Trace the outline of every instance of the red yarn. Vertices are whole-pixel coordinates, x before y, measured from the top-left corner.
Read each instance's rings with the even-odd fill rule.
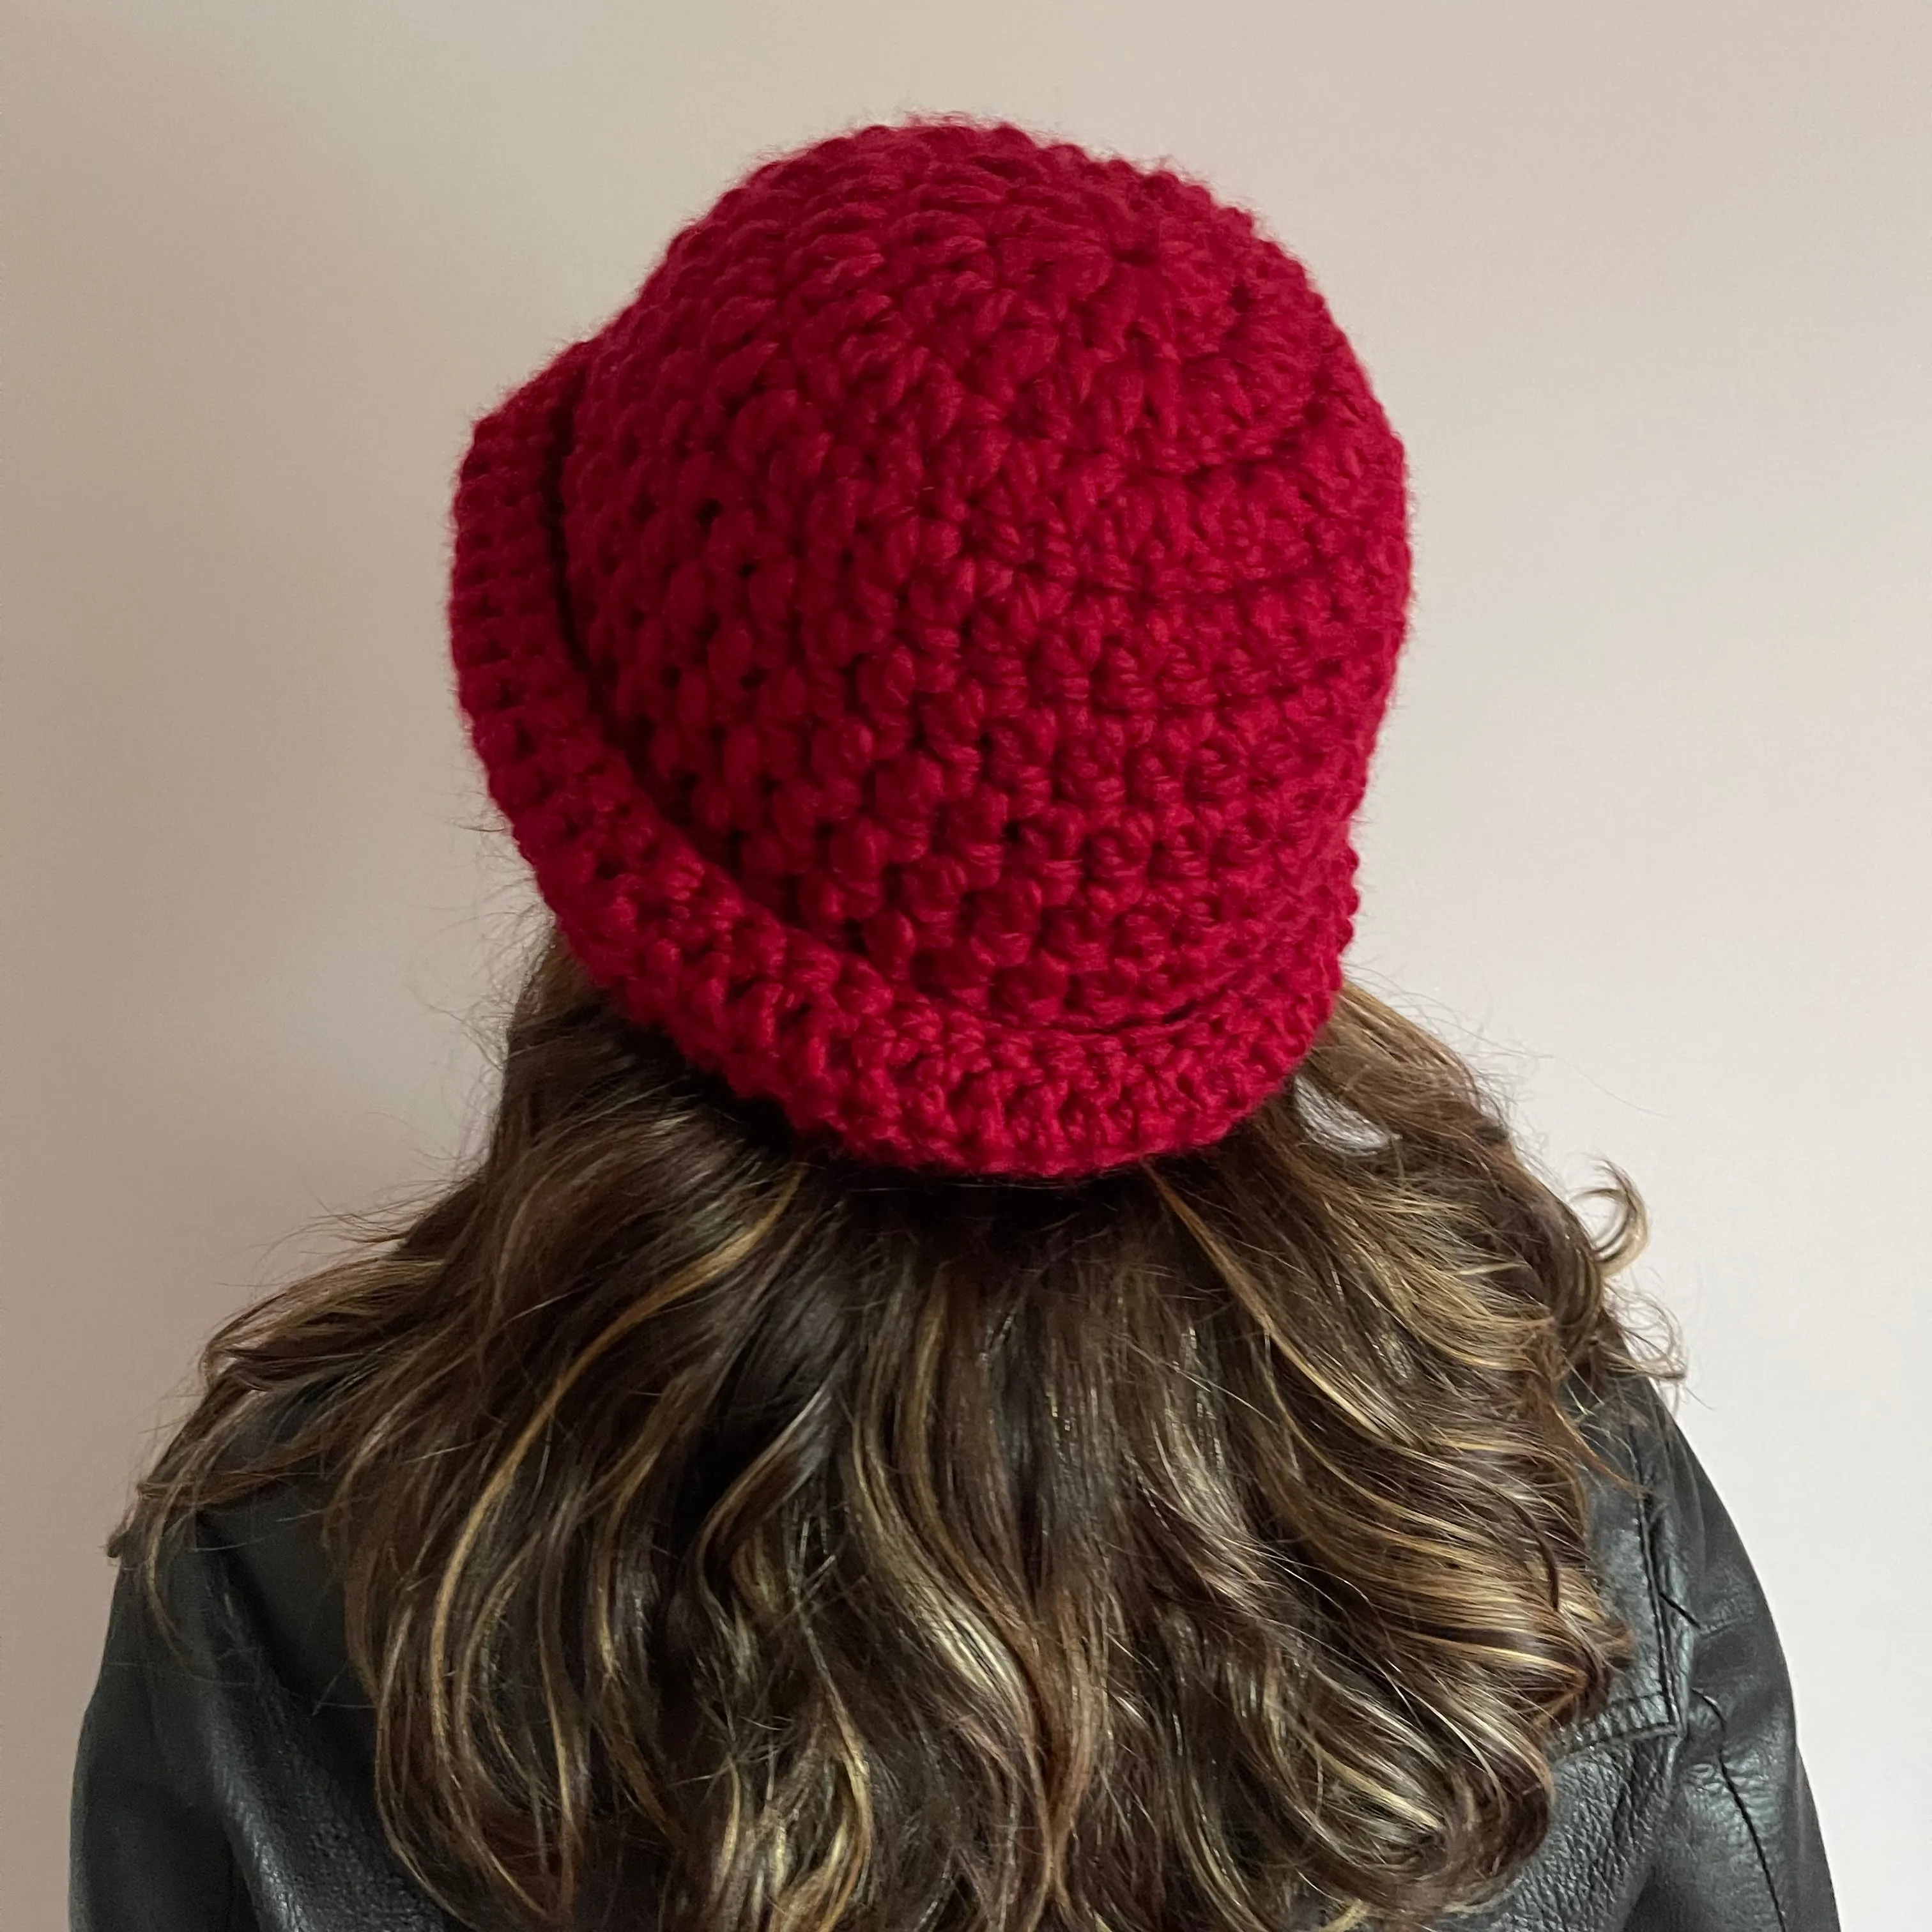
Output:
[[[574,953],[630,1019],[666,1032],[688,1058],[865,1158],[958,1171],[1069,1176],[1216,1140],[1283,1081],[1332,1010],[1358,902],[1350,836],[1403,634],[1410,573],[1402,452],[1345,340],[1299,264],[1198,185],[999,127],[944,122],[867,128],[763,166],[679,236],[629,306],[480,423],[458,489],[451,620],[459,694],[490,787]]]

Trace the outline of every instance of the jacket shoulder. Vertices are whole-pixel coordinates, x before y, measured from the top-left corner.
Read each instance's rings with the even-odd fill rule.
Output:
[[[1654,1384],[1627,1383],[1576,1413],[1585,1436],[1612,1473],[1586,1469],[1592,1568],[1600,1592],[1630,1631],[1632,1654],[1604,1708],[1555,1741],[1552,1825],[1541,1848],[1476,1924],[1500,1932],[1828,1932],[1838,1926],[1825,1856],[1796,1740],[1790,1682],[1769,1609],[1734,1526],[1696,1456]]]
[[[1558,1747],[1566,1754],[1622,1740],[1676,1736],[1683,1726],[1684,1690],[1690,1670],[1689,1631],[1671,1612],[1665,1582],[1686,1564],[1684,1516],[1678,1490],[1681,1472],[1661,1451],[1678,1432],[1654,1384],[1646,1379],[1618,1384],[1610,1394],[1578,1407],[1580,1432],[1611,1474],[1586,1466],[1583,1474],[1592,1575],[1606,1603],[1629,1629],[1632,1651],[1608,1702],[1594,1716],[1566,1732]]]
[[[1835,1932],[1839,1923],[1822,1832],[1798,1741],[1796,1699],[1772,1609],[1736,1526],[1690,1443],[1654,1391],[1626,1426],[1654,1523],[1653,1588],[1667,1638],[1666,1686],[1677,1708],[1678,1730],[1668,1803],[1658,1822],[1649,1878],[1631,1932],[1708,1925],[1772,1932]]]
[[[278,1490],[197,1520],[163,1565],[157,1605],[138,1571],[124,1565],[117,1580],[100,1675],[83,1722],[73,1789],[69,1915],[76,1932],[344,1932],[377,1923],[404,1932],[446,1932],[450,1924],[406,1874],[386,1844],[374,1806],[369,1773],[370,1713],[341,1652],[340,1605],[302,1499]]]

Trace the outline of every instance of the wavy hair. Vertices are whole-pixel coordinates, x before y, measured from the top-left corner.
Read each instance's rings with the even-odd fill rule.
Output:
[[[1316,1923],[1408,1926],[1494,1893],[1546,1832],[1562,1727],[1600,1708],[1628,1642],[1590,1576],[1583,1472],[1596,1461],[1579,1419],[1635,1378],[1680,1372],[1618,1314],[1610,1287],[1646,1240],[1644,1208],[1620,1170],[1590,1194],[1614,1210],[1600,1237],[1528,1164],[1497,1102],[1461,1058],[1352,982],[1309,1058],[1269,1102],[1217,1145],[1070,1184],[936,1176],[866,1166],[808,1143],[609,1010],[552,932],[514,1004],[488,1140],[447,1189],[362,1233],[344,1258],[236,1317],[208,1345],[200,1402],[145,1480],[114,1545],[153,1585],[195,1513],[282,1482],[308,1486],[343,1594],[350,1652],[376,1710],[377,1800],[398,1855],[448,1908],[475,1924],[556,1928],[627,1904],[663,1932],[1268,1932]]]

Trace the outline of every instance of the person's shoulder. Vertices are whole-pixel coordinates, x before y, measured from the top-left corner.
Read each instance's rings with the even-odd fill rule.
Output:
[[[1707,1470],[1688,1438],[1664,1388],[1650,1378],[1632,1378],[1600,1403],[1586,1426],[1595,1432],[1592,1438],[1638,1492],[1647,1528],[1650,1582],[1666,1616],[1700,1627],[1714,1614],[1723,1622],[1727,1600],[1739,1613],[1756,1611],[1756,1586],[1734,1525]]]
[[[346,1653],[341,1589],[325,1532],[328,1486],[325,1472],[304,1460],[275,1479],[266,1480],[234,1500],[203,1511],[196,1524],[196,1546],[204,1557],[219,1559],[238,1604],[278,1677],[296,1696],[312,1708],[361,1711],[367,1705]],[[311,1395],[286,1402],[264,1418],[241,1451],[266,1466],[278,1453],[298,1443],[325,1397]]]
[[[310,1704],[358,1706],[364,1702],[346,1652],[340,1587],[323,1538],[321,1505],[310,1490],[295,1483],[271,1486],[202,1515],[196,1526],[196,1546],[198,1559],[219,1561],[241,1611],[278,1676],[294,1694]]]
[[[76,1927],[251,1924],[282,1932],[326,1922],[428,1928],[448,1924],[398,1863],[388,1846],[374,1793],[374,1714],[346,1654],[341,1600],[323,1533],[323,1498],[304,1480],[276,1480],[273,1460],[258,1464],[262,1482],[187,1516],[158,1547],[151,1581],[140,1552],[123,1555],[98,1685],[82,1729],[73,1798],[73,1917]]]
[[[1762,1593],[1740,1537],[1706,1470],[1680,1425],[1664,1388],[1647,1376],[1621,1378],[1580,1411],[1578,1420],[1586,1439],[1613,1474],[1588,1473],[1592,1553],[1601,1584],[1632,1628],[1637,1652],[1625,1679],[1630,1693],[1654,1702],[1658,1718],[1680,1726],[1688,1720],[1685,1705],[1701,1648],[1708,1669],[1712,1636],[1729,1628],[1766,1629],[1768,1616]]]
[[[216,1501],[202,1502],[165,1538],[154,1578],[160,1634],[185,1660],[222,1673],[272,1678],[298,1707],[316,1715],[338,1750],[359,1760],[373,1745],[373,1714],[347,1654],[342,1593],[325,1533],[327,1484],[320,1472],[304,1462],[284,1468],[280,1452],[298,1442],[312,1404],[287,1404],[263,1415],[231,1444],[217,1471]],[[236,1483],[260,1475],[238,1494]]]
[[[1630,1655],[1606,1704],[1567,1740],[1575,1749],[1618,1739],[1674,1733],[1684,1726],[1689,1634],[1672,1606],[1670,1579],[1682,1571],[1700,1534],[1699,1501],[1684,1458],[1688,1451],[1662,1391],[1652,1378],[1619,1376],[1600,1392],[1571,1392],[1571,1412],[1597,1462],[1583,1468],[1592,1576],[1606,1603],[1630,1634]]]
[[[1605,1561],[1632,1606],[1648,1601],[1640,1632],[1640,1668],[1650,1679],[1670,1731],[1668,1805],[1652,1819],[1646,1898],[1655,1903],[1654,1922],[1835,1929],[1838,1922],[1827,1859],[1798,1739],[1795,1700],[1776,1620],[1740,1533],[1702,1463],[1658,1388],[1636,1387],[1621,1393],[1596,1424],[1630,1481],[1606,1502],[1606,1516],[1625,1526],[1612,1532]]]

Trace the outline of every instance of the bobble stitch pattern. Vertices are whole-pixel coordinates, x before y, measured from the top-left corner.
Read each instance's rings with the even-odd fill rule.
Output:
[[[690,1059],[868,1160],[934,1169],[1066,1178],[1214,1142],[1291,1073],[1333,1009],[1358,902],[1350,837],[1403,637],[1411,580],[1402,453],[1352,353],[1298,262],[1198,185],[1000,126],[944,120],[863,129],[762,166],[678,236],[632,302],[596,337],[571,346],[479,424],[458,481],[449,617],[458,696],[491,790],[574,954],[632,1021],[665,1031]]]

